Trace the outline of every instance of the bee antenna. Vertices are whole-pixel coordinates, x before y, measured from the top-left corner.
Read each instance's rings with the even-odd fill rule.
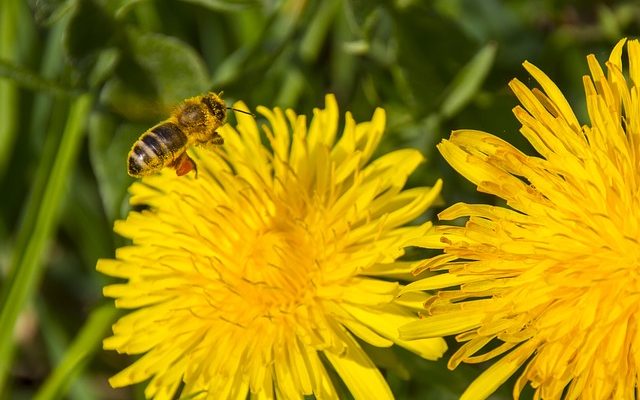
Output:
[[[226,108],[237,112],[238,112],[250,115],[255,118],[256,116],[256,115],[250,112],[234,108],[230,107],[228,107]]]

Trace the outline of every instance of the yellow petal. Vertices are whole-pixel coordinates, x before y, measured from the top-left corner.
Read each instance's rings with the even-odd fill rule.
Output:
[[[461,396],[460,400],[480,400],[488,398],[497,388],[516,372],[529,356],[532,351],[531,346],[522,346],[496,362],[473,381]]]
[[[331,352],[323,352],[345,384],[353,395],[356,400],[377,399],[393,399],[393,396],[386,382],[378,369],[372,362],[357,342],[351,340],[344,355],[338,355]]]
[[[400,338],[404,340],[411,340],[421,338],[427,338],[440,337],[454,334],[476,328],[480,326],[484,316],[476,312],[459,312],[453,313],[429,316],[417,321],[411,322],[399,328]]]

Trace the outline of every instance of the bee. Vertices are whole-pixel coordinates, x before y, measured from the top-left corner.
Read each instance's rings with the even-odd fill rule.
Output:
[[[186,153],[189,146],[206,144],[221,145],[225,142],[216,130],[226,122],[227,108],[220,94],[210,93],[190,98],[179,104],[168,119],[159,123],[143,133],[133,145],[128,155],[128,174],[133,177],[140,177],[156,173],[165,167],[173,168],[178,176],[182,176],[194,170],[197,177],[197,166],[193,159]]]

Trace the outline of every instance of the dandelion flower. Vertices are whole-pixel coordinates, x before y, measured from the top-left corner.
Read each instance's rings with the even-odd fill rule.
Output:
[[[427,233],[430,224],[406,225],[421,215],[439,193],[440,181],[432,188],[420,187],[403,190],[404,182],[423,159],[416,150],[398,150],[369,162],[385,128],[385,112],[378,108],[369,122],[358,123],[347,113],[343,133],[338,137],[338,108],[334,97],[329,95],[325,110],[316,110],[308,128],[306,118],[291,111],[257,109],[270,124],[263,127],[266,146],[253,116],[238,114],[238,127],[225,126],[219,130],[226,143],[218,149],[198,151],[199,176],[177,178],[170,171],[131,185],[131,205],[148,205],[147,210],[130,212],[126,220],[115,223],[115,231],[133,242],[117,251],[115,259],[99,260],[97,270],[128,281],[104,287],[105,296],[115,297],[117,307],[135,309],[113,325],[113,336],[106,339],[103,347],[127,354],[143,354],[137,361],[110,379],[111,386],[121,387],[150,379],[145,391],[147,398],[170,399],[177,393],[196,398],[300,398],[305,394],[327,399],[339,397],[330,374],[336,373],[356,399],[389,398],[393,397],[381,373],[364,350],[362,342],[379,347],[402,346],[428,359],[438,359],[447,348],[442,338],[407,341],[399,339],[398,327],[416,319],[416,311],[426,297],[397,298],[401,285],[392,278],[411,271],[411,263],[399,260],[408,242]]]
[[[622,64],[624,40],[616,45],[606,63],[606,74],[592,54],[587,59],[591,75],[583,78],[590,124],[581,125],[560,90],[543,72],[527,62],[523,65],[542,88],[530,90],[517,79],[509,84],[523,106],[514,107],[514,114],[522,125],[521,132],[540,155],[528,156],[495,136],[479,131],[459,130],[438,146],[442,154],[453,167],[483,191],[504,199],[508,207],[457,203],[438,215],[445,221],[468,216],[465,227],[439,226],[434,234],[424,236],[419,246],[444,249],[444,253],[422,262],[416,270],[445,271],[411,284],[406,291],[443,289],[426,301],[427,317],[401,328],[401,337],[408,339],[454,334],[463,344],[448,362],[451,370],[462,362],[473,363],[496,359],[467,389],[462,398],[485,398],[521,368],[512,393],[516,399],[527,382],[534,390],[536,399],[634,399],[637,391],[640,360],[640,43],[631,40],[627,45],[629,65],[627,79]]]

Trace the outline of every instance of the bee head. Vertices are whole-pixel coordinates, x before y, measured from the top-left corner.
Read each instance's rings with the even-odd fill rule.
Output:
[[[226,106],[224,102],[221,97],[217,94],[211,92],[202,97],[202,102],[206,105],[208,110],[211,114],[219,123],[219,124],[223,124],[226,120]]]

